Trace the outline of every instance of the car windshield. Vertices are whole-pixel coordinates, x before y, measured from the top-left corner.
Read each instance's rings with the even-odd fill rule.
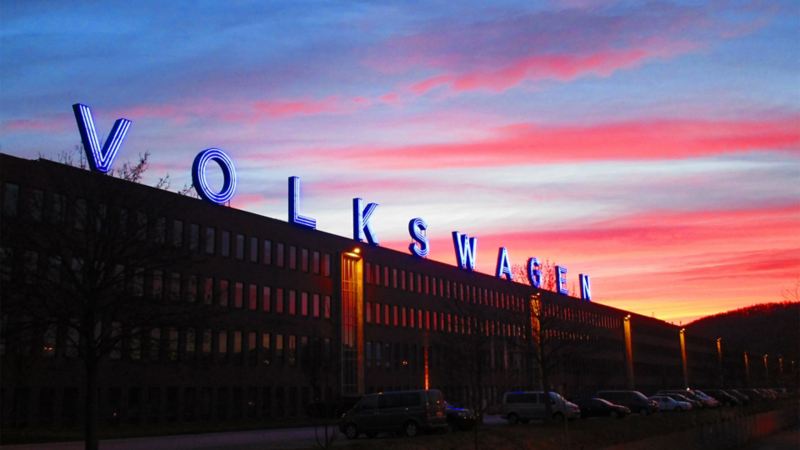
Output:
[[[551,399],[556,400],[563,400],[563,398],[559,393],[550,391],[552,392],[549,392],[550,396]]]

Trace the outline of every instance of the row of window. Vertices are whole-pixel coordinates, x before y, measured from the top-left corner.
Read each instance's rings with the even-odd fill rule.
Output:
[[[422,329],[429,331],[437,331],[446,333],[465,334],[473,334],[473,321],[469,317],[457,314],[426,310],[403,306],[384,304],[373,302],[365,302],[365,322],[369,324]],[[483,329],[487,335],[492,336],[518,337],[523,335],[523,326],[505,323],[495,320],[486,320]]]
[[[232,256],[238,260],[277,266],[324,276],[331,276],[331,254],[317,251],[260,238],[224,230],[219,231],[219,241],[216,227],[203,226],[203,238],[201,242],[201,225],[196,223],[185,224],[181,219],[172,219],[170,223],[166,217],[149,218],[145,212],[135,211],[134,221],[135,235],[142,239],[151,238],[154,242],[164,244],[168,243],[177,248],[187,247],[193,251],[203,251],[206,255]],[[46,193],[40,189],[26,189],[25,209],[28,218],[40,223],[46,218],[51,224],[64,224],[66,216],[66,199],[64,195],[52,192]],[[97,230],[107,227],[106,222],[112,219],[117,226],[114,231],[122,235],[127,234],[129,227],[128,211],[124,209],[109,212],[104,205],[99,205],[90,212],[86,199],[76,199],[73,207],[72,226],[79,230],[86,228],[89,216],[93,216]],[[17,217],[19,213],[20,186],[13,183],[5,183],[3,197],[3,214],[8,217]]]
[[[134,268],[127,274],[125,266],[119,265],[113,272],[127,275],[125,284],[132,295],[140,297],[147,293],[151,298],[160,299],[165,297],[173,301],[201,302],[208,305],[215,304],[225,307],[244,308],[255,311],[282,313],[307,317],[331,319],[331,296],[275,287],[225,279],[153,270],[146,274],[143,268]],[[50,282],[60,282],[62,273],[62,259],[58,256],[46,257],[45,267],[41,267],[39,253],[31,250],[25,250],[22,256],[23,275],[26,282],[31,283],[36,282],[41,271]],[[9,280],[12,272],[13,248],[0,248],[0,279]],[[76,275],[80,274],[83,262],[81,258],[71,258],[70,268]]]
[[[460,283],[453,281],[413,272],[365,262],[365,283],[424,294],[489,306],[519,312],[525,311],[525,305],[522,298],[505,293]]]
[[[147,387],[136,386],[126,388],[114,387],[103,389],[99,392],[100,420],[105,424],[174,422],[181,421],[299,417],[305,415],[307,406],[313,402],[328,401],[333,398],[333,391],[330,386],[314,389],[309,386],[188,386]],[[0,390],[4,423],[19,426],[29,425],[33,422],[42,425],[50,425],[57,422],[64,426],[77,425],[81,416],[79,396],[80,390],[74,387],[56,388],[47,386],[37,389],[24,387]]]
[[[543,316],[557,318],[564,321],[578,323],[606,329],[621,329],[622,325],[620,318],[609,315],[573,308],[566,305],[555,303],[543,302]]]
[[[280,366],[296,367],[298,362],[313,359],[315,364],[330,361],[332,350],[330,338],[311,338],[307,336],[287,335],[262,331],[218,330],[168,327],[164,328],[153,328],[144,332],[135,332],[125,339],[117,341],[108,357],[113,360],[125,359],[135,361],[179,361],[210,360],[221,362],[229,360],[234,363],[252,366]],[[53,358],[59,355],[69,358],[78,357],[80,336],[75,328],[71,327],[66,330],[60,330],[54,324],[45,329],[42,339],[42,357]],[[30,340],[20,339],[14,349],[15,353],[30,354]],[[122,325],[118,322],[112,322],[110,334],[112,339],[122,333]],[[5,345],[0,350],[5,351]]]

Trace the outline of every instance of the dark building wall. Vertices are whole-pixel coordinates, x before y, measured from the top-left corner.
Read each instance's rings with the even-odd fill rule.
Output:
[[[169,205],[147,218],[148,238],[178,247],[195,256],[160,273],[145,273],[141,288],[175,300],[220,305],[226,310],[215,325],[142,331],[157,337],[157,345],[144,345],[137,356],[124,344],[101,367],[99,385],[102,422],[152,423],[206,420],[280,420],[302,417],[307,403],[341,398],[342,256],[358,248],[363,270],[363,341],[364,392],[427,387],[443,389],[448,399],[465,402],[477,395],[492,403],[507,389],[538,388],[541,382],[536,363],[531,356],[531,295],[540,294],[547,319],[547,337],[566,345],[549,377],[551,386],[568,395],[628,385],[622,319],[631,315],[634,385],[644,390],[683,384],[678,328],[661,321],[442,264],[227,207],[45,161],[29,161],[0,154],[0,187],[2,191],[2,226],[6,231],[32,221],[59,227],[70,227],[78,205],[65,186],[77,185],[91,177],[100,177],[101,185],[150,198],[154,205]],[[44,330],[30,342],[3,341],[3,424],[69,425],[79,423],[83,371],[66,342],[64,329]],[[687,341],[691,384],[713,384],[718,377],[710,361],[716,361],[713,342],[693,337]],[[3,274],[13,273],[13,266],[29,264],[27,242],[1,240]],[[304,360],[316,345],[332,357],[327,364]],[[34,270],[44,274],[49,255],[38,254]],[[727,376],[730,383],[742,375],[732,360]],[[55,204],[63,201],[63,214],[54,214]],[[135,211],[128,214],[133,227]],[[20,319],[4,316],[3,321]]]

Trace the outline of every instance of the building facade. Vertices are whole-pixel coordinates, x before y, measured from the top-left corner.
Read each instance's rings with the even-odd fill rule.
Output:
[[[130,334],[124,315],[98,321],[97,329],[112,338],[98,368],[99,418],[102,424],[152,424],[176,422],[256,421],[267,424],[302,420],[317,405],[343,404],[369,392],[414,388],[440,388],[448,400],[473,405],[493,405],[506,390],[540,387],[544,376],[553,388],[570,397],[600,388],[636,388],[644,391],[685,385],[716,386],[724,373],[727,384],[744,384],[746,376],[740,350],[719,351],[714,340],[684,335],[678,327],[655,319],[360,242],[46,160],[31,161],[0,154],[3,302],[24,298],[40,281],[67,283],[73,269],[92,259],[68,243],[56,248],[41,245],[33,234],[64,235],[64,243],[75,233],[102,229],[114,217],[121,229],[142,232],[135,240],[119,234],[111,238],[171,249],[172,257],[154,269],[133,260],[116,264],[127,296],[213,311],[213,317],[137,326]],[[3,312],[2,373],[2,426],[78,426],[86,391],[80,337],[69,321],[49,323],[5,307]],[[13,333],[15,324],[35,322],[23,332]]]

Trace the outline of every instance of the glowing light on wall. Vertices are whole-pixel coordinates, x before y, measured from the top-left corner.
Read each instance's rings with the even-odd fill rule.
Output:
[[[289,223],[312,229],[316,229],[316,220],[306,216],[299,215],[300,197],[300,178],[296,176],[292,176],[288,178],[288,193],[289,197],[288,208],[288,219]]]
[[[362,209],[362,198],[353,198],[353,223],[354,239],[360,242],[366,239],[369,244],[377,246],[379,243],[369,221],[375,210],[379,205],[376,203],[369,203]]]
[[[218,204],[224,204],[231,200],[235,192],[237,179],[234,165],[230,157],[220,149],[216,148],[209,148],[198,153],[194,160],[192,168],[192,177],[194,186],[199,196],[207,201]],[[221,169],[223,174],[223,186],[219,192],[214,193],[208,184],[206,177],[206,166],[211,161],[217,162]]]
[[[505,276],[507,280],[513,280],[513,277],[506,247],[500,247],[498,253],[496,273],[496,278],[502,278],[502,276]]]
[[[421,218],[414,218],[409,221],[408,228],[410,236],[416,242],[413,242],[409,245],[409,249],[412,254],[419,257],[424,258],[428,256],[430,251],[430,243],[426,233],[428,226],[426,222]]]
[[[101,149],[90,107],[83,104],[78,103],[73,105],[73,109],[77,122],[87,160],[91,170],[96,172],[103,173],[109,172],[115,158],[124,140],[132,122],[124,118],[118,119],[114,124],[102,148]]]
[[[452,234],[457,263],[458,267],[466,270],[473,271],[475,267],[477,241],[477,237],[469,237],[465,234],[453,231]]]
[[[686,346],[685,335],[685,330],[683,327],[679,332],[680,346],[682,366],[682,370],[684,385],[685,389],[689,387],[688,371],[688,366]]]
[[[528,280],[531,286],[535,288],[541,288],[542,280],[541,265],[537,257],[533,257],[528,259],[527,264],[527,272]]]
[[[635,379],[633,359],[632,341],[631,316],[629,314],[624,317],[623,322],[624,340],[625,344],[626,368],[627,381],[629,389],[635,389]]]
[[[429,366],[429,347],[425,345],[424,350],[424,389],[430,389]]]
[[[566,280],[567,268],[564,266],[556,265],[554,269],[555,272],[556,290],[559,294],[568,295],[567,278]]]
[[[585,301],[591,301],[591,289],[590,278],[588,274],[579,274],[579,279],[580,291],[581,299]]]
[[[745,377],[746,383],[749,387],[750,381],[750,370],[749,355],[747,351],[745,351],[744,353],[743,351],[743,356],[745,371]]]

